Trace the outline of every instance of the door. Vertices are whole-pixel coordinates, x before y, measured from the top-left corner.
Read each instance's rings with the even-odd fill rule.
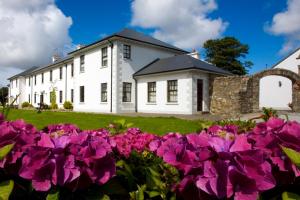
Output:
[[[285,77],[276,75],[269,75],[271,76],[266,76],[260,79],[259,86],[259,106],[260,108],[264,107],[271,108],[278,110],[290,110],[289,104],[292,103],[292,81],[289,79]]]
[[[203,80],[199,79],[197,81],[197,111],[203,111]]]
[[[40,103],[43,104],[44,102],[44,96],[43,92],[40,96]]]

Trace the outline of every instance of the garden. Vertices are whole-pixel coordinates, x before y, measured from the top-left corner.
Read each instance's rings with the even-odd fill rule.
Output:
[[[113,199],[129,199],[133,200],[154,199],[235,199],[240,200],[249,199],[299,199],[300,173],[300,126],[298,122],[281,119],[271,112],[266,112],[261,116],[265,121],[257,124],[251,121],[225,121],[202,125],[201,130],[185,134],[170,132],[163,135],[145,132],[122,119],[93,130],[82,130],[72,124],[65,124],[49,125],[40,129],[22,120],[7,120],[11,117],[0,115],[0,199],[100,199],[104,200]]]

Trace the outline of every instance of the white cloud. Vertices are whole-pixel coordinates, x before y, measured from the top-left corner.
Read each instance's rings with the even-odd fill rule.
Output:
[[[299,45],[300,41],[300,1],[298,0],[288,0],[287,3],[287,8],[283,11],[278,13],[273,16],[272,23],[266,25],[266,30],[272,34],[277,35],[284,36],[286,41],[283,46],[280,52],[281,53],[283,54],[290,51]]]
[[[55,51],[64,49],[65,45],[70,45],[72,41],[69,35],[69,29],[72,24],[72,20],[70,17],[66,17],[56,5],[54,0],[0,0],[0,68],[1,72],[7,71],[5,73],[16,71],[10,68],[23,69],[30,68],[31,66],[44,64],[49,61],[51,56]],[[3,82],[2,77],[1,80]]]
[[[178,47],[190,49],[193,48],[200,48],[206,40],[220,37],[225,30],[228,24],[220,18],[214,19],[208,17],[208,14],[217,9],[217,5],[215,0],[134,0],[131,5],[132,15],[131,25],[146,28],[154,28],[155,30],[153,34],[156,38],[172,43]]]

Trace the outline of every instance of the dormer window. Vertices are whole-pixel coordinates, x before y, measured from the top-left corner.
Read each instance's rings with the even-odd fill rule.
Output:
[[[123,57],[126,59],[131,59],[131,46],[129,45],[124,44],[123,47]]]

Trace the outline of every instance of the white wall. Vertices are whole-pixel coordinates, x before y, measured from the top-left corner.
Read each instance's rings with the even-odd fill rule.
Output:
[[[285,59],[281,62],[277,64],[274,68],[280,68],[290,70],[298,74],[299,72],[299,67],[297,66],[300,66],[300,59],[296,59],[299,57],[300,57],[300,48],[299,50],[295,52],[291,55]]]
[[[138,112],[147,113],[166,113],[173,114],[171,113],[178,114],[192,114],[192,78],[188,72],[182,73],[168,73],[157,75],[145,76],[137,78],[138,82]],[[177,80],[178,88],[178,103],[169,103],[167,100],[167,80]],[[147,82],[156,82],[156,103],[148,103],[148,89]]]
[[[111,71],[110,73],[111,67],[111,49],[108,44],[102,45],[97,48],[84,53],[85,57],[85,71],[80,73],[80,56],[84,54],[76,55],[74,59],[74,80],[73,84],[74,90],[74,111],[95,112],[106,112],[106,113],[110,112],[110,97],[111,97],[110,93]],[[106,102],[101,102],[101,83],[108,83],[107,93],[107,97],[108,101]],[[108,62],[107,66],[102,66],[102,60],[101,49],[104,47],[108,47],[107,54],[108,52]],[[85,90],[85,102],[80,102],[80,97],[79,90],[80,86],[84,86]]]
[[[265,107],[271,107],[278,110],[291,110],[288,106],[288,104],[292,102],[292,81],[287,78],[281,76],[277,76],[271,75],[273,76],[267,76],[260,79],[259,101],[259,106],[260,108]],[[279,86],[279,82],[281,82],[281,86]]]
[[[117,98],[116,96],[117,102],[117,112],[135,112],[135,81],[132,76],[134,73],[153,61],[158,58],[162,58],[171,57],[177,54],[168,50],[164,50],[157,48],[147,46],[127,41],[120,41],[117,43],[118,51],[118,65],[117,78],[118,76],[117,83]],[[128,82],[132,83],[132,87],[131,102],[122,102],[122,98],[123,82]],[[131,59],[123,58],[123,44],[131,45]]]

